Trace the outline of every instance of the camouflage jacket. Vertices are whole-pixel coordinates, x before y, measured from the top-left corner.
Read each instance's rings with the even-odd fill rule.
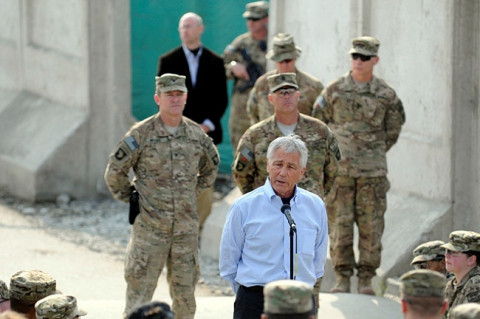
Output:
[[[276,69],[263,74],[256,82],[255,85],[251,91],[247,105],[247,110],[252,124],[254,124],[269,117],[274,114],[274,106],[268,101],[269,90],[267,78],[271,75],[279,73]],[[300,99],[297,107],[300,113],[311,116],[315,100],[322,91],[324,87],[320,81],[311,75],[296,69],[296,80],[299,87],[300,95]]]
[[[140,205],[153,219],[158,213],[173,212],[179,208],[196,212],[196,196],[213,184],[217,174],[219,159],[217,150],[210,137],[206,135],[199,125],[184,116],[174,136],[165,129],[159,113],[133,125],[123,139],[119,142],[110,156],[105,175],[105,180],[110,191],[115,198],[125,202],[129,201],[131,183],[128,175],[131,167],[134,173],[133,184],[138,191],[140,200]]]
[[[300,113],[297,125],[293,133],[299,136],[306,144],[308,151],[308,160],[305,173],[298,186],[307,190],[323,198],[330,190],[337,172],[337,163],[340,159],[340,154],[335,136],[325,124],[318,120]],[[263,185],[268,176],[266,152],[270,143],[275,139],[283,135],[278,127],[274,115],[250,127],[241,138],[232,168],[235,180],[242,193],[247,193]]]
[[[480,267],[476,266],[462,278],[461,283],[456,283],[454,278],[447,283],[445,293],[448,301],[449,307],[446,313],[446,318],[450,318],[449,313],[452,308],[457,305],[469,302],[480,303]]]
[[[266,72],[266,60],[265,56],[266,52],[266,40],[255,40],[249,31],[235,38],[233,42],[226,47],[224,51],[224,60],[227,78],[228,79],[235,79],[234,90],[235,94],[240,88],[245,87],[251,88],[257,79],[250,79],[250,81],[246,81],[245,79],[236,78],[232,75],[230,62],[234,61],[242,64],[247,67],[249,63],[247,56],[250,60],[250,62],[256,64],[259,72],[259,76]]]
[[[347,74],[329,84],[317,99],[314,106],[313,116],[322,120],[335,132],[343,158],[339,164],[338,176],[363,177],[372,177],[383,176],[387,174],[386,152],[395,144],[399,136],[402,126],[405,121],[405,115],[402,103],[392,88],[384,81],[374,76],[371,82],[359,88],[348,72]]]

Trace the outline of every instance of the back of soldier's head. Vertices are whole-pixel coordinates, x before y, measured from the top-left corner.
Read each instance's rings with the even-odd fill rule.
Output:
[[[170,306],[163,302],[153,301],[136,308],[128,315],[127,319],[175,319],[175,314],[171,310]]]
[[[56,292],[56,282],[54,278],[45,272],[38,270],[30,270],[26,271],[20,271],[12,275],[10,283],[10,292],[11,309],[21,313],[28,313],[34,310],[34,306],[37,301]]]
[[[273,319],[294,318],[298,319],[309,318],[313,312],[313,293],[312,287],[305,283],[300,281],[286,280],[279,280],[267,284],[264,288],[264,311],[269,319]]]
[[[446,280],[445,276],[436,271],[426,270],[413,270],[406,273],[400,278],[401,284],[402,301],[407,304],[407,311],[427,316],[431,316],[440,315],[444,309],[445,301],[445,297],[444,293],[446,284]]]

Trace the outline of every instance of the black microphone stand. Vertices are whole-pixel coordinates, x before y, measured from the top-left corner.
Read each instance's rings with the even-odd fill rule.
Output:
[[[293,227],[291,225],[289,234],[290,238],[290,279],[293,280],[294,280],[294,269],[293,271],[294,265],[293,257],[294,255],[293,250],[293,246],[294,232],[295,232]]]

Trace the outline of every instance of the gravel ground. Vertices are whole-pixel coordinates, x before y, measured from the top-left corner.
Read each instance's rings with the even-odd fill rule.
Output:
[[[0,203],[17,210],[39,227],[58,238],[87,247],[91,250],[110,254],[123,261],[130,234],[130,226],[128,222],[128,204],[114,200],[110,197],[102,197],[78,200],[70,198],[67,194],[59,195],[55,202],[46,202],[32,203],[11,196],[0,188]],[[199,285],[206,285],[214,296],[234,295],[227,282],[220,277],[218,267],[218,262],[200,253],[201,273]],[[221,200],[234,186],[230,175],[218,175],[215,186],[214,200]]]

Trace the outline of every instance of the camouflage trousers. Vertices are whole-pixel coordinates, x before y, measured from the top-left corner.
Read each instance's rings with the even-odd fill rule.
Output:
[[[127,283],[126,304],[124,316],[138,306],[151,301],[160,275],[165,264],[167,265],[167,279],[169,286],[170,295],[173,301],[172,309],[176,314],[176,319],[193,319],[196,308],[194,292],[199,275],[198,258],[198,236],[197,232],[180,235],[172,235],[172,230],[166,231],[148,223],[141,213],[137,218],[132,228],[131,237],[127,249],[125,264],[125,279]]]
[[[337,176],[333,188],[326,198],[330,244],[330,254],[335,271],[339,275],[349,276],[353,275],[353,269],[357,268],[359,278],[370,278],[374,276],[376,269],[380,266],[382,245],[381,240],[384,229],[384,214],[386,210],[386,194],[389,188],[389,183],[386,176],[363,178],[354,178],[342,176]],[[354,223],[358,226],[359,236],[359,262],[355,263],[353,247]]]
[[[247,102],[251,88],[241,93],[236,92],[232,95],[230,112],[229,119],[229,129],[230,139],[234,155],[236,153],[236,149],[239,141],[244,132],[250,127],[250,119],[246,109]]]

